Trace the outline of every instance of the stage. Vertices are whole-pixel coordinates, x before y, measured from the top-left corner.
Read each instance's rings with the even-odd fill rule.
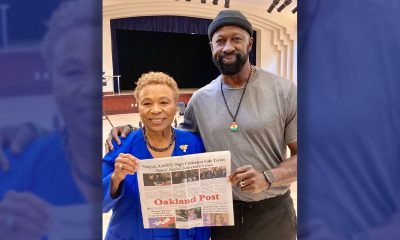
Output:
[[[108,92],[103,92],[103,113],[109,115],[117,114],[134,113],[138,113],[137,105],[135,99],[133,95],[133,91],[121,91],[121,94],[115,93],[115,94]],[[198,89],[180,89],[179,91],[180,93],[178,101],[183,102],[187,104],[191,97],[194,91]]]

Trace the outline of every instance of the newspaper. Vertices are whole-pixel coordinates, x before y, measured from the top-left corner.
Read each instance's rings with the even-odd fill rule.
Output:
[[[231,156],[229,151],[222,151],[220,152],[212,152],[165,158],[152,159],[139,161],[138,178],[140,196],[144,228],[174,228],[185,229],[204,226],[221,226],[234,225],[232,191],[231,185],[227,178],[231,172]]]

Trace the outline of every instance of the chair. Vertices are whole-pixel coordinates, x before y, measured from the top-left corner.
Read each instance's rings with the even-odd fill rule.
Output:
[[[178,101],[178,110],[179,116],[183,116],[184,115],[185,107],[186,109],[186,104],[184,102],[180,101],[179,103]]]

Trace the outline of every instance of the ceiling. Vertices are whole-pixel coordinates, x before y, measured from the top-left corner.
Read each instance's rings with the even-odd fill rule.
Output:
[[[230,0],[230,5],[233,6],[237,3],[237,4],[246,5],[251,5],[258,9],[263,9],[265,10],[265,14],[278,14],[283,16],[291,21],[296,22],[297,20],[297,14],[298,13],[294,14],[291,12],[297,5],[297,0],[294,0],[280,12],[277,12],[277,8],[282,5],[282,3],[286,1],[284,0],[280,0],[279,3],[271,13],[269,13],[266,11],[269,7],[272,4],[273,0]],[[224,0],[220,0],[218,1],[219,5],[223,5],[224,4]],[[207,0],[207,5],[210,1],[210,4],[212,4],[212,0]]]
[[[285,0],[281,0],[275,9],[270,13],[267,12],[268,7],[272,4],[273,0],[230,0],[230,8],[234,8],[240,10],[241,7],[244,6],[253,8],[258,11],[261,9],[265,10],[266,18],[269,15],[282,17],[288,20],[293,23],[297,23],[297,14],[298,13],[294,14],[290,11],[297,6],[297,0],[293,0],[289,5],[280,12],[276,10]],[[107,8],[116,4],[119,4],[123,2],[130,2],[128,3],[136,2],[140,2],[143,0],[103,0],[103,7]],[[171,3],[180,1],[181,2],[186,2],[186,0],[146,0],[147,3],[152,1],[157,2],[163,1],[161,2],[171,2]],[[192,0],[187,2],[187,4],[200,4],[201,0]],[[206,0],[206,6],[214,7],[213,3],[212,5],[213,0]],[[218,0],[218,7],[223,7],[225,0]]]

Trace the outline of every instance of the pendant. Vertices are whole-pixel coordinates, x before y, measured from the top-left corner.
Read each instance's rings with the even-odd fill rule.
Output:
[[[237,126],[236,122],[232,122],[230,126],[231,131],[236,132],[238,129],[238,124]]]

